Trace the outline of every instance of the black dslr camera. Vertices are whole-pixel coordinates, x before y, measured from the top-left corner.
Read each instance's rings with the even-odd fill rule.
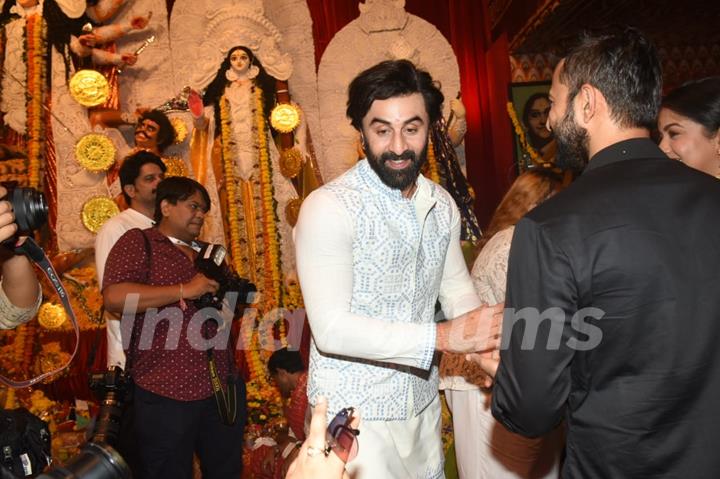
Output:
[[[128,376],[120,367],[115,366],[103,372],[90,373],[89,387],[100,399],[100,407],[91,441],[97,443],[103,443],[113,446],[117,444],[124,404],[131,399],[132,384]]]
[[[7,193],[3,199],[11,203],[15,217],[15,223],[19,226],[16,235],[30,235],[34,231],[40,228],[46,223],[48,216],[48,208],[44,194],[41,192],[32,188],[18,187],[16,182],[0,182],[1,186],[5,187]],[[14,245],[16,238],[10,238],[4,242],[5,245],[10,246]]]
[[[254,295],[257,291],[256,286],[248,280],[240,277],[229,269],[225,264],[226,249],[222,245],[201,243],[201,248],[195,261],[196,268],[207,277],[219,282],[219,289],[215,294],[207,293],[195,300],[197,308],[211,307],[221,310],[224,297],[228,293],[237,293],[236,313],[238,305],[253,303]]]

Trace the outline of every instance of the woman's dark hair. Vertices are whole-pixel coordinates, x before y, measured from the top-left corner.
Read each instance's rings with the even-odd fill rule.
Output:
[[[720,129],[720,77],[710,77],[687,82],[672,91],[662,100],[662,107],[667,108],[703,126],[708,136],[713,137]]]
[[[602,93],[609,107],[611,118],[619,125],[626,128],[640,127],[650,129],[654,128],[659,110],[662,85],[662,74],[660,62],[655,47],[639,30],[631,27],[616,27],[601,33],[584,32],[564,56],[564,64],[559,76],[562,83],[568,87],[568,105],[572,102],[584,84],[592,85]]]
[[[145,150],[142,150],[125,158],[119,170],[119,177],[123,195],[129,206],[131,199],[124,190],[125,185],[133,185],[139,176],[141,168],[146,164],[151,163],[156,165],[165,173],[167,169],[166,165],[162,161],[160,157],[153,153]]]
[[[358,131],[362,131],[362,120],[370,109],[373,102],[377,100],[384,100],[395,97],[405,96],[416,93],[422,93],[431,126],[441,117],[444,96],[428,72],[417,68],[408,60],[395,60],[382,62],[362,72],[351,81],[348,91],[348,99],[346,113],[352,124]]]
[[[157,145],[159,150],[162,152],[175,141],[176,134],[175,129],[166,115],[162,112],[158,110],[148,110],[140,114],[138,121],[141,122],[146,119],[155,122],[158,126]]]
[[[2,6],[2,10],[0,10],[0,27],[4,26],[5,24],[10,22],[13,18],[19,18],[19,16],[14,14],[10,14],[10,9],[15,5],[15,1],[11,0],[6,0]]]
[[[250,49],[244,46],[236,46],[230,49],[230,50],[221,64],[215,76],[208,86],[203,97],[203,103],[206,105],[214,105],[215,118],[220,119],[220,99],[229,83],[225,75],[226,72],[231,68],[230,57],[235,50],[243,50],[248,54],[250,65],[258,67],[259,71],[258,75],[253,80],[263,91],[264,112],[266,117],[269,117],[271,110],[275,105],[276,79],[267,73],[259,60],[258,60]],[[219,134],[220,128],[215,128],[216,134]]]
[[[209,195],[204,186],[196,181],[186,177],[174,176],[162,180],[157,186],[155,216],[154,218],[157,224],[162,220],[161,202],[165,200],[171,204],[176,205],[178,201],[183,201],[199,191],[207,206],[206,212],[209,211],[211,204]]]
[[[268,361],[267,367],[270,374],[276,374],[280,368],[290,373],[305,371],[304,368],[300,353],[297,351],[292,351],[285,348],[281,348],[272,354]]]
[[[527,171],[518,176],[504,196],[496,209],[486,230],[478,245],[478,251],[497,233],[515,224],[534,207],[560,191],[564,187],[562,177],[551,169],[535,168]]]

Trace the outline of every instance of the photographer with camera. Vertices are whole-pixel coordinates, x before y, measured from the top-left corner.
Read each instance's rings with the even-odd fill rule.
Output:
[[[112,248],[105,266],[103,292],[106,310],[127,318],[134,314],[133,333],[123,324],[122,336],[131,343],[126,351],[129,371],[134,382],[135,434],[139,445],[140,477],[147,479],[171,477],[191,477],[193,452],[198,454],[204,479],[240,477],[242,467],[242,443],[245,418],[245,387],[234,370],[233,349],[228,347],[229,327],[218,309],[196,301],[208,293],[213,295],[221,288],[224,278],[211,279],[201,272],[197,254],[204,246],[196,241],[211,205],[206,188],[192,179],[171,176],[158,184],[156,196],[155,227],[145,230],[133,229],[124,234]],[[221,267],[227,279],[232,277],[229,267],[223,263]]]
[[[0,261],[2,261],[2,276],[0,280],[0,329],[11,329],[32,319],[38,311],[42,298],[41,288],[30,260],[24,255],[14,253],[14,246],[25,239],[21,237],[17,242],[13,239],[18,230],[11,202],[4,199],[0,204],[0,248]],[[0,198],[5,198],[9,192],[4,186],[0,186]]]

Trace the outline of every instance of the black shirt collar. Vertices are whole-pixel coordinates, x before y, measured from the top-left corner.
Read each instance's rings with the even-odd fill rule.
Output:
[[[599,168],[617,162],[630,159],[643,158],[662,158],[666,156],[653,141],[648,138],[635,138],[616,143],[601,150],[593,156],[585,169],[586,172],[596,168]]]

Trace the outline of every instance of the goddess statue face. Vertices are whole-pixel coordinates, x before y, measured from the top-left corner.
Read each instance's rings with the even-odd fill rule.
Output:
[[[231,67],[235,73],[240,74],[246,74],[250,66],[250,58],[248,54],[244,50],[240,49],[235,49],[230,55],[230,63]]]

